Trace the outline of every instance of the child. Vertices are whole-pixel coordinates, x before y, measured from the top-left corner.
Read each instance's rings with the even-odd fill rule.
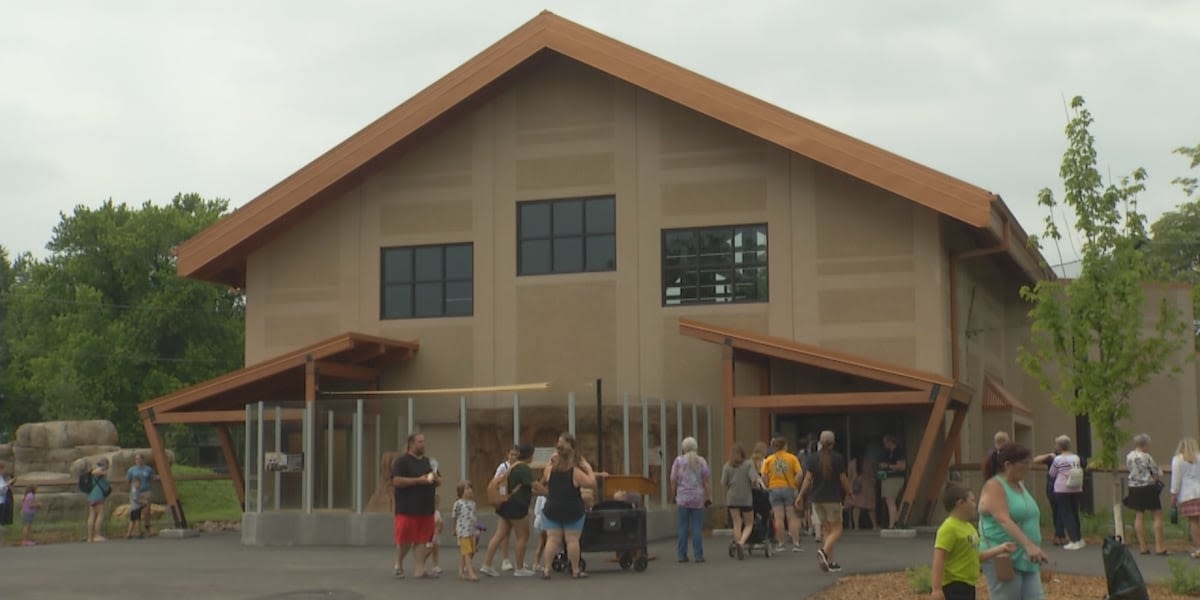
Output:
[[[129,522],[126,535],[126,539],[132,539],[134,530],[138,525],[141,520],[142,516],[143,505],[141,499],[141,494],[140,481],[134,478],[131,482],[130,499]]]
[[[533,528],[538,534],[538,545],[535,554],[533,569],[535,571],[543,571],[541,562],[548,539],[545,521],[543,513],[547,498],[544,494],[536,497],[534,508]]]
[[[440,494],[435,494],[434,530],[433,539],[426,543],[426,547],[429,551],[429,555],[432,565],[430,572],[435,577],[440,576],[442,569],[440,568],[439,551],[439,541],[443,527],[443,519],[439,509],[440,503]]]
[[[473,561],[477,540],[477,528],[476,506],[470,481],[464,480],[457,485],[457,499],[452,508],[452,518],[455,523],[455,533],[458,540],[460,555],[459,578],[470,581],[478,581],[480,577],[474,572]]]
[[[29,486],[26,489],[22,502],[22,511],[23,533],[22,546],[32,546],[36,544],[31,538],[31,526],[38,510],[41,506],[36,499],[36,494],[37,490],[36,486]]]
[[[974,600],[976,596],[976,584],[981,573],[980,563],[1000,555],[1017,551],[1016,543],[1009,542],[982,552],[978,550],[979,537],[975,527],[971,522],[978,518],[977,498],[974,492],[957,483],[951,483],[946,486],[942,501],[949,514],[937,531],[931,572],[932,598],[942,600]]]

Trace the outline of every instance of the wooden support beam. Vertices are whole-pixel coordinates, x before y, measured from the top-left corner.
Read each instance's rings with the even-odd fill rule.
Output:
[[[377,380],[380,372],[374,368],[337,362],[327,361],[316,361],[316,368],[320,376],[368,382]]]
[[[165,447],[156,425],[151,421],[147,412],[143,412],[143,426],[153,453],[159,477],[163,488],[168,510],[173,520],[174,528],[187,529],[187,521],[178,494],[170,463],[167,458]]]
[[[909,456],[910,473],[904,491],[898,513],[897,525],[901,527],[907,527],[912,510],[912,506],[921,488],[931,457],[935,440],[940,436],[942,423],[950,400],[951,390],[948,386],[935,385],[930,394],[935,395],[934,402],[916,457]]]
[[[892,391],[886,392],[836,393],[788,394],[732,397],[733,408],[762,408],[766,409],[840,407],[848,408],[863,407],[887,407],[928,405],[930,401],[928,391]]]
[[[238,459],[228,425],[221,424],[215,426],[216,432],[218,436],[231,480],[238,498],[239,504],[243,511],[245,510],[245,489],[243,476],[241,470],[241,463]]]
[[[939,498],[946,481],[952,456],[956,454],[960,446],[960,434],[967,415],[967,409],[963,408],[955,411],[945,442],[934,465],[931,483],[928,487],[929,492],[926,497],[924,516],[927,523],[930,518],[934,504]]]
[[[770,409],[759,409],[759,434],[758,441],[769,441],[772,435],[771,424],[773,413]],[[747,448],[748,453],[752,451],[752,448]]]
[[[241,410],[189,411],[179,412],[156,412],[154,422],[160,424],[241,424],[245,422],[246,416],[245,409]],[[282,411],[283,421],[298,421],[303,420],[304,413],[302,409],[286,409]],[[272,421],[275,413],[270,413],[269,417]]]
[[[721,452],[722,456],[726,455],[734,445],[736,432],[735,425],[735,416],[733,402],[735,389],[733,349],[731,345],[722,345],[722,403],[724,436]]]

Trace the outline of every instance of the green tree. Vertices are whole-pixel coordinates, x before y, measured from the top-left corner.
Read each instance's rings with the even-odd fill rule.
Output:
[[[137,208],[108,201],[96,209],[78,206],[71,215],[63,215],[48,245],[51,255],[42,261],[27,261],[14,285],[0,297],[7,316],[3,334],[9,354],[9,382],[14,396],[34,402],[42,419],[110,418],[117,427],[122,445],[146,442],[135,405],[242,366],[244,301],[240,293],[176,276],[173,248],[217,220],[226,210],[228,202],[191,194],[176,196],[168,205],[158,206],[148,202]]]
[[[1081,97],[1071,101],[1073,115],[1066,127],[1068,143],[1059,172],[1064,188],[1062,203],[1074,211],[1074,227],[1083,237],[1080,275],[1074,280],[1042,281],[1021,290],[1022,297],[1033,304],[1029,314],[1032,321],[1030,347],[1021,349],[1019,363],[1059,405],[1074,415],[1087,415],[1100,441],[1100,452],[1092,460],[1093,466],[1116,467],[1118,451],[1129,435],[1121,425],[1131,415],[1131,393],[1165,368],[1185,337],[1186,327],[1165,297],[1158,305],[1148,332],[1143,311],[1143,283],[1154,274],[1145,252],[1145,217],[1138,211],[1137,194],[1145,188],[1146,172],[1140,168],[1118,182],[1105,184],[1098,170],[1094,139],[1089,130],[1093,120]],[[1057,240],[1061,236],[1052,216],[1058,203],[1050,189],[1039,192],[1038,203],[1048,209],[1044,236]],[[1119,481],[1114,477],[1112,483],[1115,526],[1120,527]]]
[[[1182,155],[1191,159],[1189,168],[1195,168],[1200,165],[1200,143],[1192,147],[1183,146],[1175,149],[1174,153]],[[1192,196],[1200,186],[1200,180],[1196,177],[1176,177],[1171,182],[1181,186],[1188,197]]]
[[[1148,253],[1158,271],[1158,277],[1166,280],[1191,284],[1192,290],[1194,320],[1193,325],[1195,348],[1200,351],[1200,199],[1183,203],[1176,210],[1167,212],[1151,225],[1151,240],[1148,247]],[[1179,147],[1174,152],[1191,158],[1190,168],[1200,167],[1200,144],[1194,147]],[[1197,177],[1176,177],[1172,182],[1181,186],[1188,197],[1194,195],[1197,189]]]

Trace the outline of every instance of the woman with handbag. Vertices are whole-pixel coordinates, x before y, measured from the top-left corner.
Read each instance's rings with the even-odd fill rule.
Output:
[[[1134,527],[1141,554],[1146,555],[1150,554],[1144,539],[1144,516],[1147,511],[1152,512],[1155,548],[1154,553],[1158,555],[1169,555],[1162,545],[1163,533],[1163,524],[1160,499],[1164,484],[1161,479],[1164,472],[1149,453],[1150,437],[1143,433],[1133,437],[1134,448],[1126,455],[1126,464],[1129,470],[1128,481],[1128,494],[1124,501],[1125,506],[1136,512]]]
[[[983,466],[985,481],[979,502],[980,514],[980,550],[984,551],[1009,542],[1015,542],[1018,549],[1008,555],[999,555],[982,567],[987,579],[990,596],[993,600],[1043,600],[1043,591],[1040,572],[1047,559],[1041,546],[1040,510],[1037,503],[1023,483],[1031,468],[1032,458],[1029,449],[1010,442],[1000,447]]]

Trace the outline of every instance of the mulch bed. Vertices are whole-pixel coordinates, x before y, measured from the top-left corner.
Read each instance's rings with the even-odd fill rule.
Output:
[[[813,596],[814,600],[890,600],[907,597],[919,597],[912,591],[904,572],[896,572],[872,575],[841,577],[834,586]],[[1104,578],[1061,574],[1055,574],[1050,583],[1044,585],[1045,598],[1049,600],[1094,600],[1106,597],[1107,590]],[[1173,594],[1163,586],[1151,584],[1149,588],[1150,597],[1156,600],[1194,600],[1191,596]],[[982,578],[977,590],[978,600],[987,600],[989,596]]]

